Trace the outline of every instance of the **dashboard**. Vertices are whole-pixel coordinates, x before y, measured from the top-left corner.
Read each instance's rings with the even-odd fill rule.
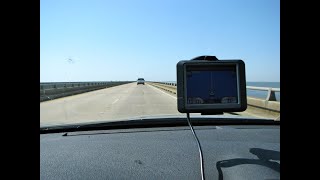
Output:
[[[201,173],[198,147],[189,126],[180,126],[178,127],[165,127],[85,131],[62,133],[40,134],[40,178],[43,179],[201,179]],[[280,125],[225,125],[213,126],[194,126],[195,131],[199,139],[203,151],[204,173],[206,179],[280,179]]]

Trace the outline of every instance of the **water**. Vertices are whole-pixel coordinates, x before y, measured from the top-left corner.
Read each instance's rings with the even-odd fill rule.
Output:
[[[246,85],[249,86],[265,87],[280,88],[280,82],[247,82]],[[263,99],[267,99],[266,98],[268,94],[268,91],[263,91],[251,90],[247,89],[247,96],[259,98]],[[275,92],[277,102],[278,101],[280,101],[280,92]],[[172,83],[176,83],[176,81],[167,81],[165,82]]]

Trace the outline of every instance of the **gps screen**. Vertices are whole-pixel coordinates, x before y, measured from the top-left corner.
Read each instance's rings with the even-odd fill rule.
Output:
[[[210,67],[198,66],[200,67],[194,66],[186,67],[186,77],[187,95],[186,99],[187,99],[186,103],[190,105],[205,104],[219,104],[234,103],[238,103],[238,91],[236,66],[218,66]]]

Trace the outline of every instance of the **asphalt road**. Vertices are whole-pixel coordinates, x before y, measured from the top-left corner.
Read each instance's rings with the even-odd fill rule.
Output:
[[[134,83],[122,85],[113,87],[81,94],[43,102],[40,103],[40,125],[64,124],[97,121],[105,121],[124,120],[122,119],[160,115],[183,115],[177,111],[177,102],[176,97],[152,86],[147,84],[145,85],[138,85]]]

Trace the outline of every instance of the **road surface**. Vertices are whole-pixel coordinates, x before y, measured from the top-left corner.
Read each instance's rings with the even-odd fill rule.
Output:
[[[182,115],[177,110],[177,101],[175,96],[164,92],[150,85],[137,85],[136,82],[122,85],[72,96],[70,96],[40,103],[40,125],[66,124],[73,123],[78,123],[94,121],[111,121],[145,116],[166,115]]]
[[[143,117],[176,115],[183,116],[187,115],[177,112],[177,102],[176,95],[167,92],[159,89],[146,83],[146,85],[137,85],[136,82],[89,92],[48,101],[40,102],[40,126],[80,123],[88,122],[109,121],[125,120]],[[266,118],[261,116],[246,111],[237,114],[241,116],[260,118]],[[238,116],[227,113],[223,115],[232,116]],[[199,115],[199,113],[191,114],[192,115]]]

